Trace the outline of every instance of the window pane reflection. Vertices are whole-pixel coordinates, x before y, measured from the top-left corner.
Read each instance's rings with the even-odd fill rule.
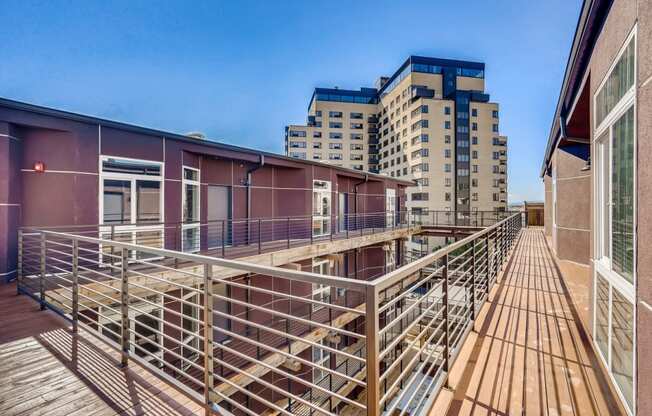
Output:
[[[136,182],[137,201],[136,199],[137,209],[137,223],[156,223],[161,221],[160,210],[160,182],[156,181],[140,181],[140,180]]]
[[[598,274],[597,276],[596,289],[596,333],[595,335],[598,346],[605,360],[608,360],[608,344],[609,324],[608,320],[609,308],[609,285],[605,279]]]
[[[633,179],[634,151],[634,108],[632,107],[613,125],[613,134],[612,147],[613,151],[612,174],[612,259],[613,269],[631,283],[633,283],[633,215],[634,193]]]
[[[633,322],[634,318],[633,311],[633,305],[618,292],[614,290],[612,295],[613,299],[612,304],[612,340],[611,357],[612,373],[624,396],[630,409],[633,409]]]
[[[106,224],[127,224],[131,222],[131,182],[122,180],[104,180],[103,209],[103,222]]]

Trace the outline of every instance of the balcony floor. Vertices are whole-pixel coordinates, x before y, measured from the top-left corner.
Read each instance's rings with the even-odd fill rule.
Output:
[[[39,310],[39,305],[27,296],[16,296],[15,284],[0,286],[0,390],[0,414],[5,415],[121,415],[142,415],[146,414],[167,416],[203,414],[203,408],[197,403],[152,375],[136,364],[131,364],[127,370],[120,367],[120,355],[113,349],[81,329],[77,337],[71,332],[69,322],[52,312]]]
[[[490,298],[481,311],[475,325],[475,331],[471,333],[451,371],[450,382],[453,397],[447,410],[448,415],[615,415],[625,414],[612,392],[590,344],[590,336],[584,330],[569,298],[569,294],[546,243],[542,228],[528,228],[523,231],[504,274],[491,293]],[[441,409],[441,396],[437,401],[436,408]],[[442,395],[450,397],[450,391]]]

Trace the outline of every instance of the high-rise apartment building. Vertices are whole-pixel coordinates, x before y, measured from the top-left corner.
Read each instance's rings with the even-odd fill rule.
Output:
[[[363,88],[355,90],[316,88],[310,100],[306,125],[290,125],[286,127],[285,140],[286,151],[289,156],[323,162],[356,169],[387,174],[392,177],[415,180],[416,185],[408,189],[407,206],[414,212],[433,210],[465,212],[505,210],[507,205],[507,138],[499,133],[499,107],[484,91],[484,64],[480,63],[414,56],[410,56],[391,77],[379,77],[375,88]]]

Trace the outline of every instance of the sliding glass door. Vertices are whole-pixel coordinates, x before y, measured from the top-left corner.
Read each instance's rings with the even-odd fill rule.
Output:
[[[162,163],[149,161],[103,156],[101,160],[100,183],[100,236],[103,238],[160,248],[163,247],[163,232]],[[139,257],[151,257],[140,252]]]
[[[630,413],[634,414],[635,392],[635,347],[636,332],[635,319],[636,269],[635,265],[636,213],[635,183],[636,179],[636,153],[635,50],[635,36],[632,34],[595,96],[595,158],[594,188],[595,192],[594,209],[595,214],[594,305],[594,327],[593,336],[596,347],[622,399]]]
[[[201,246],[200,235],[200,170],[184,166],[183,168],[182,195],[182,250],[186,252],[195,252],[199,251]]]

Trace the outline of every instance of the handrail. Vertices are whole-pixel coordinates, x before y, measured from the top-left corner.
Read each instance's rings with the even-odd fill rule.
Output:
[[[249,404],[249,398],[279,414],[294,414],[298,409],[331,416],[338,403],[378,416],[384,412],[411,413],[422,408],[446,378],[480,308],[506,262],[523,224],[522,213],[492,213],[500,221],[370,281],[263,265],[109,239],[24,226],[19,231],[19,290],[38,299],[42,308],[54,308],[72,321],[75,332],[81,324],[121,350],[123,366],[134,359],[204,403],[207,415],[219,404],[248,414],[257,414]],[[335,357],[333,369],[329,363],[334,361],[309,360],[306,354]],[[419,215],[409,214],[415,225],[409,231],[420,232]],[[366,391],[366,402],[350,395],[351,392]],[[395,218],[396,213],[374,213],[382,218]],[[233,393],[240,393],[247,401],[233,400]],[[413,226],[405,216],[405,222],[392,226]],[[456,219],[460,213],[442,211]],[[354,377],[348,365],[357,366]],[[356,345],[355,355],[346,347]],[[412,390],[404,388],[412,383],[418,388]],[[263,390],[248,388],[253,383]]]
[[[448,254],[478,238],[492,232],[514,218],[520,217],[521,213],[516,213],[511,216],[497,223],[449,245],[443,247],[436,251],[429,254],[387,274],[380,278],[373,282],[380,291],[394,284],[401,279],[413,273],[447,254]]]
[[[354,280],[343,277],[318,274],[310,272],[298,271],[279,267],[260,265],[243,261],[219,258],[198,254],[181,252],[172,250],[155,248],[93,237],[82,236],[44,230],[32,230],[39,234],[51,235],[102,245],[107,245],[126,250],[134,250],[160,257],[171,257],[182,260],[203,264],[240,270],[246,272],[272,276],[310,283],[322,284],[356,290],[364,290],[371,282]],[[213,280],[220,281],[220,279],[214,277]]]

